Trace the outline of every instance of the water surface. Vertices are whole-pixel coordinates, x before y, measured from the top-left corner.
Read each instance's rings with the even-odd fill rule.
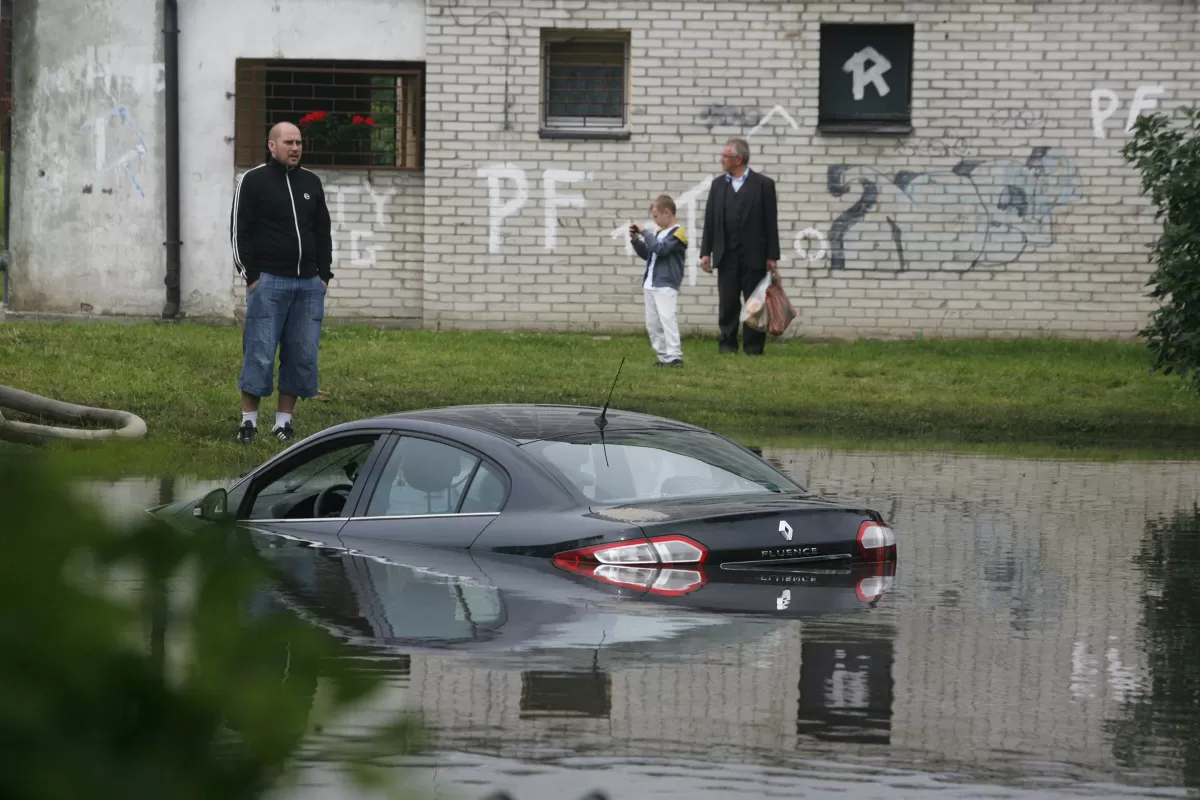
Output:
[[[398,763],[398,773],[436,797],[482,798],[501,788],[516,797],[562,800],[599,788],[612,798],[821,797],[958,797],[1195,796],[1200,780],[1200,465],[1194,462],[1073,463],[921,453],[848,453],[765,448],[764,455],[814,491],[864,501],[881,511],[897,530],[901,557],[894,584],[873,606],[854,603],[834,614],[811,586],[772,586],[769,601],[811,605],[815,614],[801,619],[696,612],[662,603],[592,595],[511,566],[474,565],[450,559],[430,567],[282,544],[272,556],[289,567],[277,601],[354,642],[364,666],[387,676],[387,688],[368,709],[314,739],[354,735],[399,708],[419,709],[433,729],[434,752]],[[202,491],[207,485],[129,481],[89,487],[115,515]],[[335,797],[343,790],[325,764],[309,763],[289,797]]]

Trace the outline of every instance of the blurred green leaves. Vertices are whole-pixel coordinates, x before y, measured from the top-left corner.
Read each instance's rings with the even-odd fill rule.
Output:
[[[127,798],[256,798],[280,784],[310,731],[369,698],[377,680],[370,671],[355,669],[346,645],[323,630],[304,623],[273,599],[271,565],[259,556],[247,532],[204,524],[173,525],[150,515],[129,527],[113,524],[73,494],[69,480],[32,455],[0,458],[0,677],[0,797],[74,800],[80,797]],[[402,717],[373,739],[340,744],[337,756],[356,778],[377,783],[379,776],[364,768],[377,757],[415,752],[423,742],[418,721]]]

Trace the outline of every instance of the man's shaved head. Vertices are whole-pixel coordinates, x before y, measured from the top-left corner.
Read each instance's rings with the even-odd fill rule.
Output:
[[[286,166],[296,166],[299,162],[302,150],[302,139],[300,129],[294,124],[286,121],[277,123],[270,129],[268,147],[273,158]]]

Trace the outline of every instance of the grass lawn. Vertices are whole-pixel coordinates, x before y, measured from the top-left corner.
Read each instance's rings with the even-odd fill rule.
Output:
[[[1200,398],[1185,393],[1174,376],[1149,375],[1149,356],[1141,344],[1044,340],[863,342],[838,344],[769,343],[766,357],[719,356],[714,340],[686,339],[683,370],[652,368],[653,355],[644,337],[393,331],[330,324],[322,338],[322,396],[298,405],[296,423],[301,436],[340,421],[416,408],[464,403],[515,402],[602,404],[622,357],[628,357],[613,397],[613,407],[662,414],[708,427],[750,444],[830,444],[840,447],[936,446],[1033,455],[1191,457],[1200,450]],[[21,323],[0,325],[0,383],[75,403],[132,411],[147,420],[150,435],[144,442],[52,446],[84,474],[237,475],[266,458],[278,445],[265,440],[248,449],[233,442],[240,411],[236,383],[240,360],[240,328],[158,323]],[[275,399],[266,399],[260,412],[266,426],[273,418]]]

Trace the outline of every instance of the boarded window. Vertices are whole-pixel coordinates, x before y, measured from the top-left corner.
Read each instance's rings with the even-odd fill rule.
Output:
[[[310,166],[411,170],[424,169],[424,64],[381,62],[246,60],[237,61],[235,156],[239,168],[262,163],[266,156],[268,132],[275,123],[285,121],[300,125],[304,144],[304,163]]]
[[[574,36],[561,30],[544,30],[542,34],[542,104],[541,125],[544,132],[611,132],[626,130],[628,123],[628,78],[629,44],[628,34],[619,34]]]
[[[885,133],[911,133],[912,92],[911,87],[914,26],[906,24],[822,24],[821,28],[820,53],[819,128],[828,132]]]

